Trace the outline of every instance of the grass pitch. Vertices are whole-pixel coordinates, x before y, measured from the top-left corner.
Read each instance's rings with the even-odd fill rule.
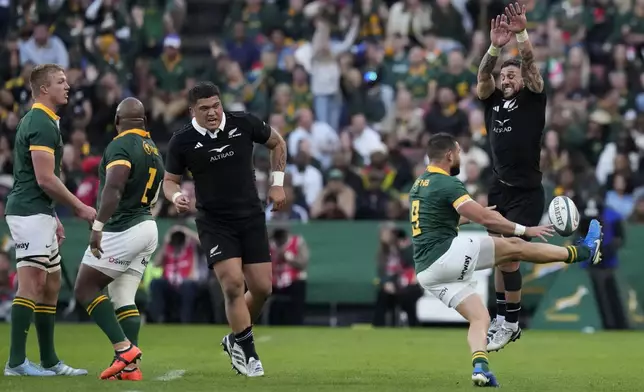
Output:
[[[206,326],[143,326],[140,345],[144,353],[142,368],[145,380],[141,382],[101,381],[97,376],[110,362],[112,354],[109,342],[94,324],[58,324],[57,329],[57,350],[61,359],[74,366],[87,368],[91,375],[84,377],[27,378],[0,377],[0,391],[14,392],[87,391],[242,391],[246,392],[331,391],[337,392],[352,391],[465,391],[474,389],[469,380],[471,372],[470,355],[465,341],[466,329],[369,329],[279,328],[257,327],[255,332],[256,344],[266,371],[265,378],[249,379],[235,375],[219,343],[226,330],[220,327]],[[641,391],[643,334],[635,332],[583,334],[579,332],[547,332],[525,331],[521,339],[500,352],[490,354],[490,362],[503,388],[518,391]],[[3,323],[0,327],[0,355],[3,364],[8,355],[9,325]],[[33,325],[30,332],[28,355],[34,361],[38,360],[36,335]]]

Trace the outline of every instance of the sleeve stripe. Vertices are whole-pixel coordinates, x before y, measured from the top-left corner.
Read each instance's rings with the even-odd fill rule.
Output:
[[[54,149],[46,146],[31,145],[29,148],[29,151],[42,151],[47,152],[51,154],[54,154]]]
[[[106,166],[106,170],[114,166],[119,165],[128,166],[126,167],[131,168],[131,164],[129,161],[125,160],[117,160],[111,162]]]
[[[453,207],[458,210],[458,208],[462,205],[467,202],[472,201],[471,196],[467,194],[460,197],[456,200],[453,203]]]

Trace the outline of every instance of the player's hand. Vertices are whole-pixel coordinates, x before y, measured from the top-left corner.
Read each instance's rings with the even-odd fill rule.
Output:
[[[512,4],[511,2],[505,9],[505,14],[508,18],[507,29],[516,34],[521,32],[526,29],[527,25],[526,10],[526,6],[518,3]]]
[[[271,186],[268,192],[268,196],[269,202],[273,203],[272,211],[278,211],[282,209],[285,203],[286,196],[283,186]]]
[[[95,209],[86,205],[81,203],[82,205],[80,206],[74,210],[74,214],[78,217],[92,224],[95,219],[96,219],[97,213]]]
[[[101,247],[102,235],[102,231],[99,231],[91,230],[90,239],[90,250],[93,255],[98,259],[100,259],[102,255],[103,251]]]
[[[493,19],[492,19],[491,23],[490,38],[491,42],[495,47],[500,48],[504,46],[511,40],[512,36],[511,32],[508,28],[508,18],[504,15],[500,15]]]
[[[60,246],[66,238],[65,233],[64,227],[63,226],[59,219],[58,218],[56,219],[57,223],[56,233],[57,241],[58,245]]]
[[[190,207],[190,202],[189,198],[185,195],[182,194],[175,199],[174,204],[176,208],[178,213],[181,213],[189,211]]]
[[[546,225],[531,227],[527,227],[525,232],[525,236],[530,237],[537,237],[541,239],[545,242],[547,242],[546,237],[553,237],[555,230],[553,224],[548,224],[550,225]]]

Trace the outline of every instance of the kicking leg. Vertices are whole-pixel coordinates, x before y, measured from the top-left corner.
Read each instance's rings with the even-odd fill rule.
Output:
[[[75,295],[78,301],[86,307],[88,313],[109,339],[112,344],[115,351],[115,356],[112,365],[101,373],[101,379],[106,379],[114,375],[123,370],[126,366],[140,358],[142,352],[128,340],[118,322],[111,303],[106,295],[102,295],[101,291],[112,282],[114,278],[99,270],[86,264],[81,264],[76,282],[75,291]],[[119,273],[114,271],[114,275]]]
[[[500,265],[513,262],[515,260],[523,260],[537,264],[544,264],[556,262],[574,263],[587,261],[596,264],[600,259],[601,255],[599,251],[602,236],[600,223],[592,219],[588,233],[580,245],[562,247],[544,243],[532,243],[516,238],[493,238],[495,253],[495,264]],[[519,339],[521,335],[521,329],[513,330],[504,326],[493,336],[488,345],[488,351],[498,351],[510,342]]]
[[[478,294],[472,293],[460,302],[455,309],[469,322],[468,337],[468,342],[472,356],[472,365],[474,368],[472,376],[472,380],[475,386],[499,386],[496,378],[490,370],[489,365],[486,347],[486,337],[489,324],[489,313]]]

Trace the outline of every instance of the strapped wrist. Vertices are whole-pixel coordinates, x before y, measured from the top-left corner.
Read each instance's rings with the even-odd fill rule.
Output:
[[[501,49],[491,44],[487,52],[490,56],[497,57],[499,56]]]
[[[517,41],[517,42],[522,43],[528,40],[529,38],[528,33],[526,29],[524,29],[524,30],[516,34],[515,37]]]

